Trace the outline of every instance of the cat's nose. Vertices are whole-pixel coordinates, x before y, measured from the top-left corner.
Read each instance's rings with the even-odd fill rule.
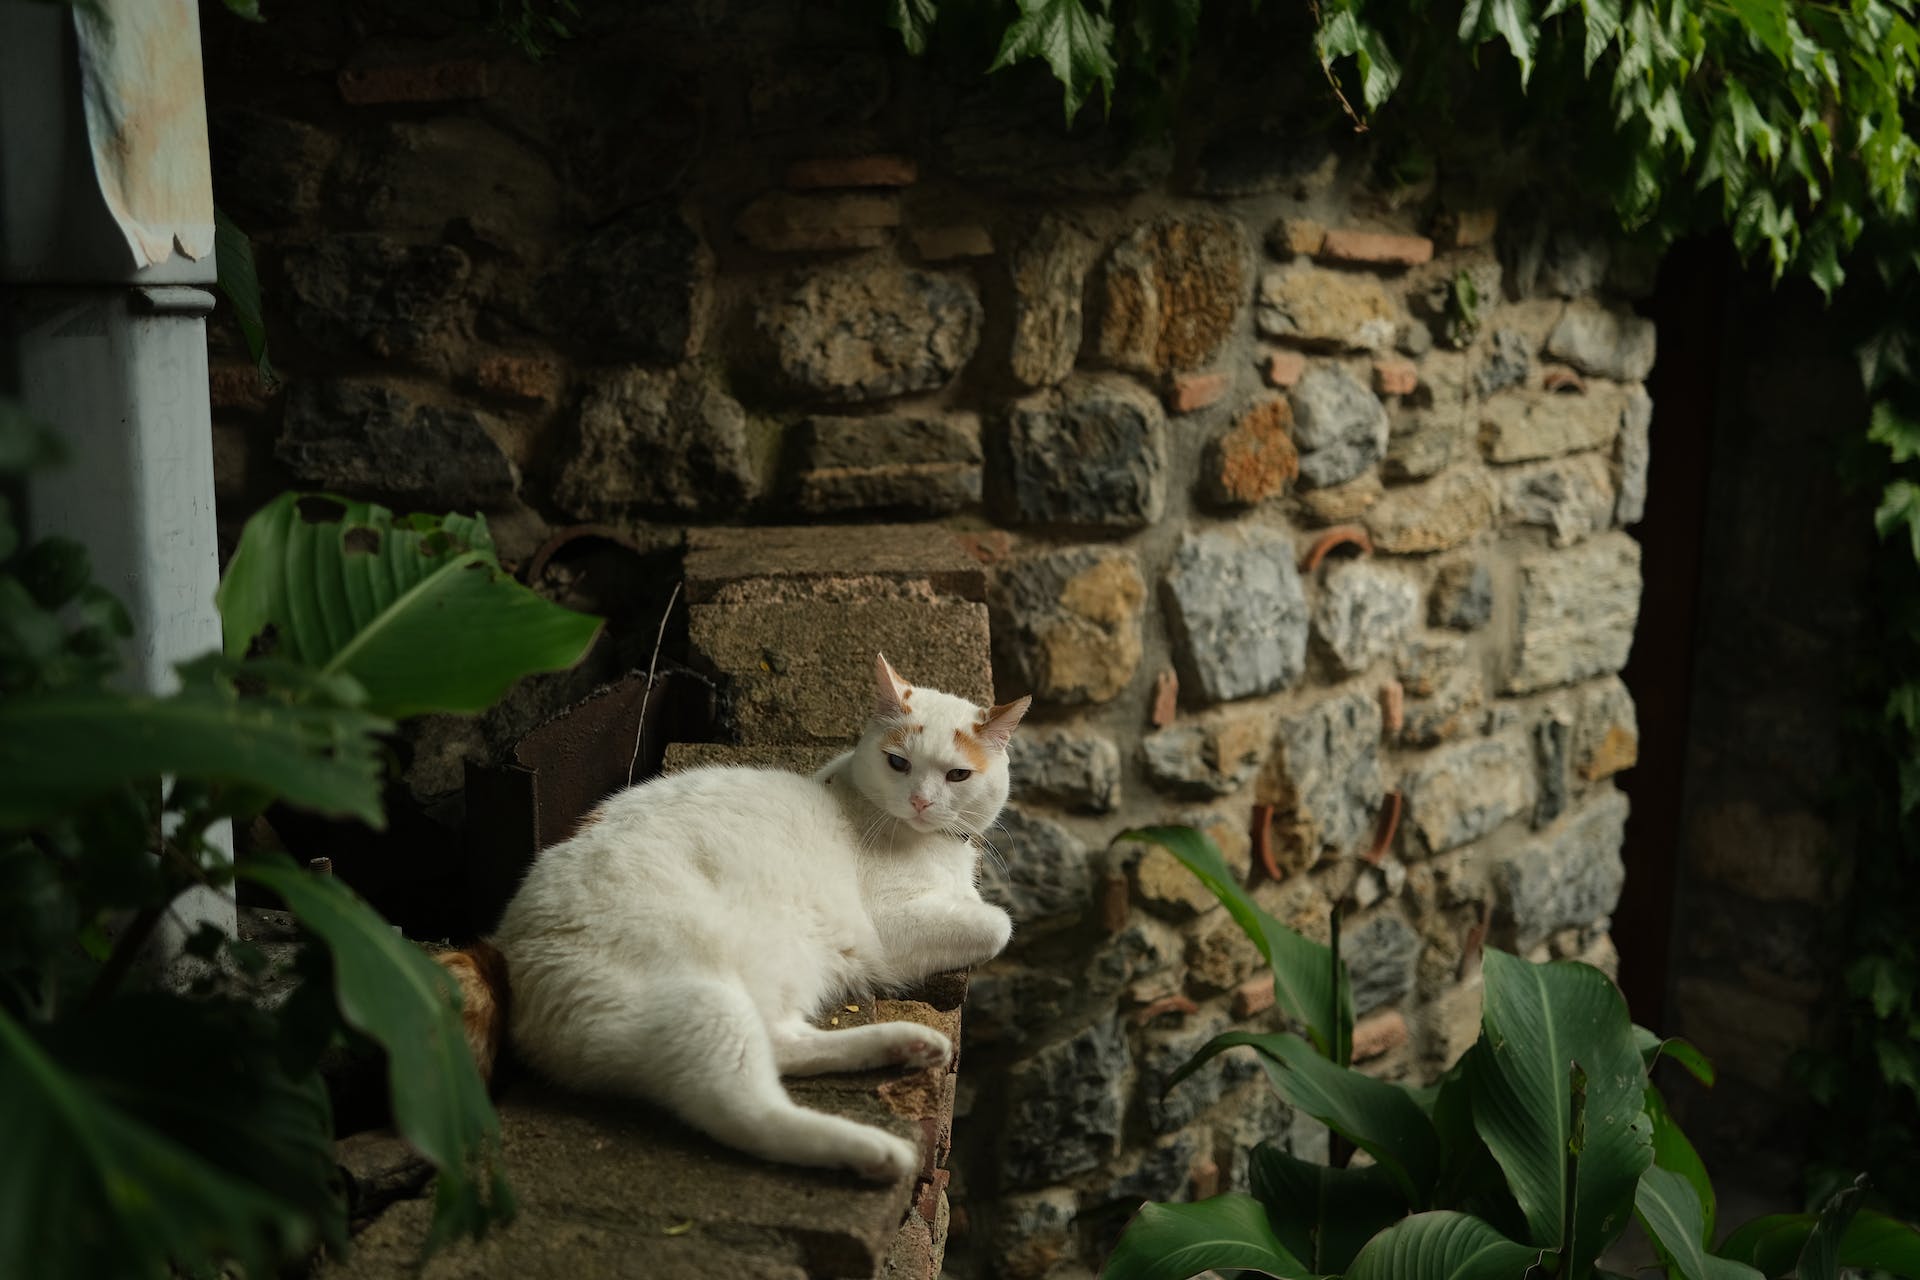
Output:
[[[925,810],[931,803],[930,799],[917,795],[911,795],[910,801],[914,807],[917,814],[924,813]]]

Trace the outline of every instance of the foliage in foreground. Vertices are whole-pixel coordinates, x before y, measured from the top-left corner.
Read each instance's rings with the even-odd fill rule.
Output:
[[[1346,971],[1334,947],[1312,943],[1270,917],[1236,884],[1211,839],[1191,829],[1162,827],[1122,834],[1164,846],[1208,886],[1270,962],[1278,1006],[1308,1034],[1229,1032],[1215,1038],[1177,1073],[1170,1088],[1220,1052],[1243,1047],[1255,1049],[1274,1088],[1298,1110],[1322,1122],[1364,1161],[1321,1167],[1264,1143],[1251,1153],[1252,1195],[1223,1195],[1193,1204],[1147,1204],[1126,1230],[1103,1272],[1104,1280],[1182,1280],[1212,1268],[1241,1268],[1291,1280],[1527,1280],[1533,1276],[1610,1277],[1598,1259],[1637,1218],[1673,1280],[1834,1280],[1840,1267],[1876,1268],[1902,1277],[1920,1277],[1920,1231],[1861,1207],[1859,1186],[1834,1195],[1818,1215],[1778,1214],[1742,1226],[1714,1249],[1716,1196],[1701,1159],[1672,1118],[1649,1072],[1664,1055],[1710,1085],[1712,1069],[1692,1046],[1633,1026],[1618,990],[1601,971],[1575,961],[1536,965],[1495,950],[1485,952],[1482,1036],[1434,1087],[1417,1089],[1369,1077],[1349,1066],[1352,1006]]]
[[[396,519],[376,506],[286,495],[250,522],[220,592],[228,650],[181,666],[176,693],[131,695],[111,684],[130,625],[125,610],[91,579],[85,548],[61,538],[25,542],[9,501],[27,471],[60,452],[52,435],[0,401],[0,1135],[0,1276],[208,1275],[230,1264],[255,1277],[319,1244],[345,1249],[345,1215],[320,1058],[338,1043],[371,1043],[384,1053],[395,1126],[438,1170],[434,1241],[483,1230],[512,1211],[499,1161],[497,1121],[463,1040],[455,992],[443,972],[336,879],[310,875],[283,854],[246,854],[235,864],[209,838],[222,819],[248,820],[274,802],[381,825],[382,734],[400,714],[480,709],[520,675],[576,662],[599,625],[533,596],[499,569],[483,523],[461,517]],[[189,937],[185,966],[157,988],[141,951],[192,891],[229,893],[238,878],[272,892],[297,916],[306,937],[286,973],[275,973],[262,951],[207,924]]]

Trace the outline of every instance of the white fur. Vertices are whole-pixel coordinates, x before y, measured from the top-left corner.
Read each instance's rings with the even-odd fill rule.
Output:
[[[892,1180],[920,1167],[915,1146],[878,1128],[801,1108],[790,1099],[778,1077],[890,1065],[945,1066],[954,1048],[939,1031],[901,1021],[827,1032],[812,1025],[826,1009],[993,957],[1008,943],[1012,922],[978,895],[976,837],[994,822],[1007,797],[1006,743],[1027,700],[986,713],[960,698],[903,685],[882,657],[876,661],[877,708],[857,746],[810,777],[772,770],[716,766],[661,778],[616,794],[575,837],[542,853],[506,912],[494,941],[506,958],[511,988],[513,1042],[538,1070],[567,1086],[650,1098],[726,1144],[774,1161],[850,1169],[868,1177]],[[955,732],[973,733],[984,744],[987,766],[960,783],[947,781],[947,770],[973,767]],[[911,772],[893,771],[884,744],[897,732]]]

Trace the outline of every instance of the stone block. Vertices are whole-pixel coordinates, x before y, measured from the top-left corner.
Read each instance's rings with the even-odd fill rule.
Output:
[[[1125,1112],[1123,1092],[1131,1058],[1121,1021],[1116,1017],[1098,1023],[1014,1066],[1007,1081],[1009,1108],[1001,1145],[1000,1168],[1003,1184],[1010,1188],[1044,1186],[1092,1169],[1118,1152]]]
[[[418,402],[396,387],[368,380],[296,381],[289,392],[280,435],[274,446],[274,456],[304,484],[357,496],[373,495],[406,505],[442,509],[496,506],[512,497],[518,481],[515,469],[489,435],[486,417],[467,408]]]
[[[1686,860],[1693,875],[1703,881],[1724,887],[1753,900],[1775,904],[1832,903],[1844,874],[1839,862],[1840,837],[1825,820],[1785,796],[1764,803],[1748,800],[1708,800],[1689,816],[1686,834]]]
[[[1270,529],[1240,528],[1183,534],[1163,585],[1167,617],[1184,688],[1205,702],[1223,702],[1281,689],[1296,681],[1304,671],[1309,618],[1290,539]]]
[[[1532,811],[1537,791],[1532,755],[1525,743],[1514,738],[1496,738],[1443,747],[1416,763],[1402,783],[1406,809],[1400,831],[1413,856],[1438,854],[1488,835],[1507,820]]]
[[[1676,982],[1674,996],[1677,1030],[1692,1039],[1725,1076],[1757,1086],[1776,1098],[1804,1087],[1795,1080],[1792,1063],[1816,1038],[1812,1001],[1779,998],[1741,984],[1700,977],[1685,977]]]
[[[1256,302],[1256,325],[1262,335],[1327,350],[1384,351],[1392,346],[1402,312],[1374,276],[1297,265],[1268,271],[1261,277]]]
[[[1396,487],[1368,509],[1364,520],[1378,550],[1394,553],[1427,553],[1446,550],[1462,544],[1492,525],[1498,493],[1490,476],[1474,466],[1455,467],[1423,483]]]
[[[1017,938],[1046,923],[1082,915],[1090,902],[1093,876],[1085,846],[1061,825],[1022,808],[1010,805],[1001,813],[1000,826],[992,835],[999,859],[989,857],[983,860],[980,888],[986,900],[1004,908],[1013,918]]]
[[[1299,456],[1291,437],[1292,410],[1288,400],[1277,398],[1260,403],[1244,413],[1230,430],[1211,444],[1202,470],[1208,498],[1223,505],[1246,508],[1281,494],[1299,473]]]
[[[1416,697],[1432,696],[1448,678],[1468,668],[1470,654],[1465,640],[1461,637],[1429,632],[1414,638],[1397,652],[1395,664],[1396,675],[1403,684],[1406,692]]]
[[[1355,479],[1336,486],[1298,491],[1294,494],[1302,520],[1311,525],[1324,526],[1341,524],[1356,520],[1384,496],[1385,488],[1377,471],[1366,471]]]
[[[1642,381],[1653,368],[1656,352],[1655,323],[1628,312],[1616,311],[1586,302],[1571,303],[1547,339],[1546,352],[1589,374],[1621,382]]]
[[[1096,1198],[1102,1202],[1125,1201],[1171,1201],[1185,1198],[1193,1168],[1203,1152],[1202,1135],[1187,1130],[1158,1140],[1127,1163],[1124,1169],[1097,1191]]]
[[[553,405],[561,396],[565,376],[558,362],[547,356],[498,353],[483,357],[475,368],[474,383],[480,391],[506,399],[531,404]]]
[[[453,59],[423,63],[341,68],[335,79],[342,100],[349,105],[364,106],[442,103],[473,100],[487,97],[491,87],[488,64],[474,59]]]
[[[1503,469],[1500,473],[1502,515],[1507,522],[1546,528],[1553,546],[1564,547],[1612,526],[1616,500],[1612,472],[1603,454],[1591,452]]]
[[[1501,920],[1512,929],[1515,949],[1522,955],[1563,928],[1590,926],[1614,911],[1625,878],[1620,852],[1629,805],[1624,795],[1610,788],[1584,806],[1562,817],[1551,829],[1495,857],[1491,876],[1499,898]]]
[[[1403,997],[1413,989],[1417,964],[1423,945],[1420,936],[1397,910],[1388,906],[1356,922],[1343,922],[1341,953],[1349,972],[1356,1015],[1363,1015]]]
[[[856,418],[815,416],[800,424],[795,502],[799,509],[810,514],[897,509],[943,515],[977,503],[981,495],[982,452],[978,417],[968,413],[916,415],[906,414]]]
[[[1325,260],[1353,265],[1388,268],[1405,268],[1421,265],[1433,259],[1434,243],[1427,237],[1341,228],[1328,230],[1318,251],[1318,256]]]
[[[1344,672],[1357,673],[1397,649],[1417,622],[1421,598],[1417,583],[1399,569],[1365,559],[1341,562],[1327,570],[1313,612],[1314,632]]]
[[[1650,461],[1650,430],[1654,404],[1642,388],[1635,387],[1628,390],[1628,401],[1613,454],[1613,477],[1617,495],[1613,517],[1614,523],[1622,527],[1638,523],[1644,517]]]
[[[782,190],[764,194],[744,208],[733,223],[736,231],[751,247],[770,252],[841,251],[887,245],[902,220],[899,198],[889,195],[800,195]]]
[[[1090,237],[1063,218],[1047,217],[1020,243],[1008,262],[1013,288],[1013,330],[1009,365],[1014,380],[1028,389],[1055,386],[1071,374],[1082,343],[1085,279],[1098,247]]]
[[[1521,462],[1611,446],[1618,435],[1629,403],[1626,390],[1601,386],[1578,396],[1540,390],[1507,392],[1488,401],[1481,408],[1481,445],[1489,460],[1499,463]]]
[[[1471,394],[1466,381],[1464,356],[1442,351],[1429,356],[1421,363],[1419,384],[1400,400],[1392,414],[1384,471],[1388,479],[1403,480],[1429,477],[1466,458],[1472,449],[1474,418],[1471,408]]]
[[[1189,717],[1146,736],[1141,743],[1141,761],[1148,778],[1158,788],[1178,796],[1201,799],[1231,794],[1252,779],[1266,757],[1268,744],[1267,720],[1264,712],[1230,709],[1212,711]]]
[[[1302,871],[1324,860],[1337,859],[1358,852],[1370,840],[1385,789],[1378,750],[1384,721],[1378,700],[1368,690],[1354,690],[1324,699],[1281,721],[1273,739],[1271,758],[1261,776],[1257,792],[1260,802],[1274,806],[1273,837],[1281,864]]]
[[[1611,532],[1564,551],[1529,556],[1520,564],[1515,643],[1502,689],[1509,693],[1532,692],[1617,671],[1624,666],[1632,643],[1641,590],[1639,545],[1624,534]]]
[[[1272,985],[1269,977],[1251,978],[1257,970],[1264,974],[1265,964],[1258,950],[1231,914],[1224,911],[1210,915],[1190,931],[1186,948],[1188,987],[1201,997],[1231,992],[1250,980],[1271,1000]]]
[[[549,154],[488,122],[461,114],[397,120],[356,137],[357,144],[331,175],[329,201],[334,214],[389,232],[439,238],[455,227],[461,238],[520,261],[562,230],[563,189]]]
[[[970,258],[991,257],[996,249],[989,229],[978,225],[965,224],[915,227],[908,234],[920,259],[931,262],[941,262]]]
[[[1159,1135],[1182,1129],[1224,1096],[1228,1090],[1260,1073],[1257,1060],[1252,1053],[1236,1052],[1218,1056],[1170,1091],[1166,1087],[1173,1074],[1213,1037],[1230,1027],[1225,1015],[1202,1015],[1188,1018],[1186,1027],[1166,1032],[1149,1032],[1142,1036],[1138,1058],[1138,1090],[1149,1129]]]
[[[1384,455],[1389,433],[1388,413],[1378,399],[1339,365],[1320,365],[1308,371],[1293,388],[1289,397],[1294,419],[1293,439],[1300,452],[1300,478],[1303,485],[1317,487],[1338,485],[1375,466]]]
[[[1096,730],[1072,728],[1050,729],[1027,727],[1017,732],[1007,750],[1013,790],[1020,798],[1048,801],[1086,812],[1109,813],[1118,805],[1121,794],[1121,765],[1119,751],[1111,737]]]
[[[1099,286],[1100,312],[1097,346],[1101,360],[1120,368],[1147,374],[1165,374],[1198,369],[1210,363],[1232,329],[1245,297],[1251,259],[1240,224],[1220,214],[1205,213],[1161,218],[1140,227],[1114,247],[1107,260]]]
[[[1463,667],[1444,675],[1426,696],[1406,699],[1398,739],[1403,745],[1429,748],[1462,735],[1471,728],[1477,711],[1485,701],[1485,681],[1478,670]]]
[[[1046,702],[1069,703],[1105,702],[1117,695],[1131,680],[1142,653],[1141,622],[1146,590],[1133,555],[1121,549],[1082,547],[1048,551],[1001,565],[988,594],[994,622],[994,640],[1004,680]]]
[[[221,208],[240,225],[254,232],[310,218],[319,210],[328,171],[339,149],[338,139],[308,123],[246,107],[216,107],[208,112],[209,147],[213,178],[222,188]]]
[[[811,270],[789,278],[754,309],[753,320],[765,366],[756,363],[743,372],[768,375],[777,390],[805,399],[837,403],[858,403],[940,388],[953,379],[972,357],[979,341],[982,311],[972,284],[959,276],[902,268],[875,258]]]
[[[1474,631],[1485,625],[1491,618],[1493,606],[1493,588],[1491,575],[1484,563],[1477,560],[1455,560],[1441,566],[1437,572],[1429,598],[1428,620],[1431,625],[1461,631]]]
[[[888,154],[870,154],[842,157],[822,157],[793,161],[787,168],[785,178],[788,187],[798,190],[849,188],[897,188],[911,186],[918,180],[918,165],[911,157]]]
[[[776,526],[692,528],[687,532],[687,553],[683,570],[687,599],[695,604],[724,599],[739,602],[743,588],[763,599],[770,592],[787,599],[808,599],[833,586],[844,592],[846,580],[885,583],[896,594],[934,593],[973,601],[985,600],[985,575],[980,564],[970,557],[958,538],[928,525],[864,525],[856,526]]]
[[[1638,730],[1636,710],[1629,690],[1618,677],[1608,677],[1580,689],[1576,699],[1570,763],[1581,778],[1589,782],[1598,781],[1633,766],[1638,759]]]
[[[600,376],[588,386],[579,411],[576,437],[554,484],[554,500],[582,519],[608,519],[640,511],[717,514],[736,512],[760,490],[745,412],[737,402],[697,371],[659,371],[631,368]]]
[[[1525,385],[1531,370],[1533,345],[1523,333],[1511,328],[1495,329],[1488,343],[1481,353],[1472,378],[1474,391],[1483,399],[1505,389]]]
[[[651,205],[618,218],[573,244],[542,280],[540,320],[544,331],[607,358],[661,362],[683,360],[699,354],[711,305],[712,256],[697,232],[674,208]],[[582,325],[582,317],[593,317],[592,324]]]
[[[335,353],[432,364],[445,359],[445,347],[460,335],[469,305],[470,260],[458,247],[442,244],[407,244],[379,234],[324,235],[309,245],[289,249],[282,260],[287,302],[295,327],[312,342]]]
[[[1044,1280],[1078,1258],[1078,1234],[1074,1224],[1077,1213],[1077,1195],[1070,1190],[1058,1189],[1000,1197],[991,1242],[993,1274],[1008,1280]]]
[[[1013,522],[1111,529],[1139,528],[1157,521],[1165,509],[1167,465],[1164,418],[1158,399],[1127,379],[1110,375],[1072,377],[1063,387],[1018,401],[1009,409],[1007,437],[1010,465],[1008,504]]]

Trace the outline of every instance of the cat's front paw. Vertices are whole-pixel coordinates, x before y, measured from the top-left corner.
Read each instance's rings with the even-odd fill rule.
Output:
[[[910,1023],[895,1023],[900,1028],[896,1042],[889,1046],[888,1055],[889,1061],[914,1069],[945,1068],[953,1059],[953,1046],[949,1037],[934,1029]]]
[[[849,1166],[861,1177],[876,1181],[891,1182],[913,1175],[920,1169],[922,1162],[917,1146],[894,1135],[875,1129],[863,1134]]]

